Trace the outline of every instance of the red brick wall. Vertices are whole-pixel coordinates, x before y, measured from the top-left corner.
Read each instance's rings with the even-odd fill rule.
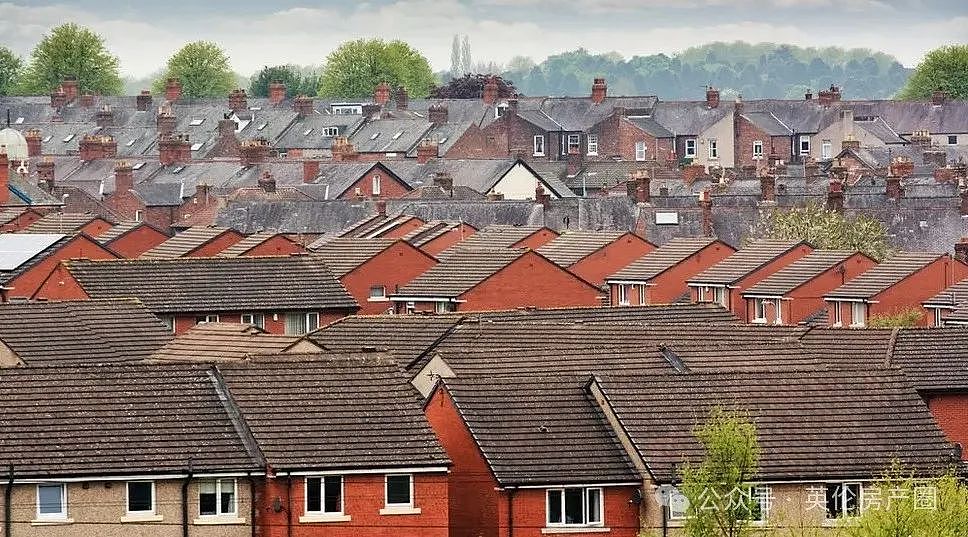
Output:
[[[211,314],[217,314],[219,322],[232,323],[241,323],[241,314],[255,314],[262,313],[264,317],[264,328],[268,333],[279,334],[285,334],[285,326],[286,312],[268,312],[255,310],[242,312],[211,312]],[[205,315],[204,311],[197,313],[175,314],[175,333],[180,334],[197,325],[196,318]],[[338,319],[354,313],[353,311],[333,310],[323,310],[319,312],[319,326],[322,327]],[[156,314],[163,317],[163,314]]]
[[[59,300],[83,300],[89,298],[83,289],[62,264],[58,264],[43,281],[35,293],[32,298],[36,299]]]
[[[28,298],[34,295],[62,260],[85,258],[90,259],[115,259],[116,255],[93,240],[83,235],[77,235],[50,255],[6,284],[6,286],[14,288],[6,293],[8,297],[17,297]]]
[[[257,493],[257,533],[263,537],[446,537],[448,533],[448,479],[446,474],[426,474],[418,473],[414,475],[414,506],[422,511],[418,514],[406,515],[382,515],[378,512],[385,507],[385,474],[360,474],[343,476],[344,513],[352,518],[346,522],[300,523],[299,518],[305,515],[305,476],[291,476],[291,494],[287,476],[270,477]],[[272,507],[277,497],[283,508],[277,514]]]
[[[556,160],[559,153],[559,142],[557,135],[546,132],[525,121],[516,115],[506,114],[482,129],[472,126],[447,150],[446,158],[497,158],[520,155],[524,159]],[[545,155],[541,157],[533,157],[533,138],[536,134],[545,136]]]
[[[474,234],[477,230],[471,226],[463,223],[458,227],[426,243],[419,248],[429,254],[435,256],[466,238]]]
[[[18,216],[13,220],[0,226],[0,232],[4,232],[19,231],[24,229],[42,218],[43,215],[32,210],[28,210]]]
[[[145,205],[139,196],[129,190],[123,190],[114,192],[104,198],[104,204],[114,213],[126,220],[135,220],[137,211],[147,212]],[[170,219],[159,223],[150,222],[161,229],[166,229],[172,224]],[[141,219],[146,220],[147,216]]]
[[[581,536],[604,537],[638,537],[640,530],[639,506],[629,501],[633,496],[636,486],[604,487],[604,527],[610,530],[597,532],[589,528],[582,528]],[[546,489],[518,489],[513,492],[513,511],[508,518],[507,511],[506,491],[501,494],[503,500],[500,504],[503,509],[502,523],[498,533],[502,536],[507,535],[507,519],[512,518],[514,537],[539,537],[543,535],[542,529],[546,526]]]
[[[271,256],[288,256],[292,254],[306,252],[305,248],[294,241],[282,235],[275,235],[242,255],[246,257]]]
[[[585,155],[585,160],[611,161],[614,156],[619,156],[623,161],[635,161],[635,147],[637,142],[645,142],[646,148],[646,159],[651,161],[654,157],[661,161],[666,159],[673,147],[673,139],[658,139],[642,130],[626,118],[613,115],[598,123],[589,133],[599,135],[599,146],[597,155],[587,155],[587,136],[582,135],[582,151]]]
[[[387,300],[369,301],[370,288],[374,286],[384,286],[388,295],[405,285],[437,264],[436,260],[419,249],[399,239],[393,245],[364,263],[340,279],[344,286],[360,305],[360,314],[382,314],[393,305]]]
[[[96,237],[113,227],[113,224],[101,218],[95,218],[90,222],[81,227],[79,231],[84,233],[92,237]]]
[[[542,307],[593,306],[599,305],[599,295],[604,293],[534,252],[528,252],[472,289],[459,297],[466,302],[458,304],[458,310],[462,311],[511,309],[526,306]]]
[[[691,278],[724,259],[735,252],[734,248],[722,242],[716,241],[668,270],[660,274],[651,281],[653,285],[647,289],[648,304],[664,304],[673,302],[674,300],[690,291],[685,282]],[[618,299],[616,286],[612,285],[610,290],[611,294],[611,304],[618,305]],[[637,303],[633,300],[633,304]]]
[[[194,250],[184,255],[183,257],[212,257],[220,253],[230,246],[238,242],[243,238],[242,234],[234,230],[227,230],[213,239]]]
[[[596,285],[602,285],[606,277],[620,270],[639,258],[655,249],[655,245],[632,233],[626,233],[616,240],[567,268],[572,273]]]
[[[528,248],[534,250],[546,244],[560,235],[549,228],[542,228],[529,236],[511,246],[517,248]]]
[[[129,259],[133,259],[138,257],[145,252],[166,241],[169,237],[151,226],[143,225],[136,228],[124,234],[107,244],[108,248],[123,258]]]
[[[952,393],[948,394],[935,394],[927,397],[928,406],[932,414],[949,441],[959,443],[965,447],[962,451],[962,460],[968,461],[968,393]]]
[[[949,257],[942,257],[873,298],[877,302],[870,305],[868,311],[868,318],[875,315],[892,314],[910,307],[918,308],[923,314],[918,326],[931,326],[933,319],[932,314],[922,307],[921,303],[931,298],[950,286],[968,277],[968,266]],[[849,317],[844,317],[845,324]]]
[[[178,209],[177,207],[168,207],[159,206],[155,207],[149,207],[145,208],[144,216],[142,220],[147,223],[159,228],[163,231],[171,233],[171,225],[175,222]]]
[[[740,117],[736,117],[735,126],[735,145],[734,149],[735,161],[735,167],[739,168],[743,166],[766,166],[766,162],[767,158],[770,154],[770,137],[763,131],[744,118]],[[763,159],[754,161],[752,151],[752,144],[755,139],[763,142]]]
[[[343,193],[339,197],[340,199],[349,200],[355,199],[359,197],[356,192],[357,187],[362,191],[362,196],[368,198],[395,199],[401,198],[410,191],[409,187],[397,180],[385,170],[379,167],[375,167],[354,183]],[[381,179],[381,185],[379,197],[373,194],[373,177],[378,175]]]

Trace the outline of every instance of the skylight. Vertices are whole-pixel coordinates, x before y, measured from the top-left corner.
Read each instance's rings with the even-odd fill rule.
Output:
[[[266,128],[268,124],[267,122],[264,122],[258,126],[256,130],[261,131]]]
[[[191,149],[192,151],[196,151],[202,148],[203,144],[202,142],[197,142],[192,144]]]
[[[52,136],[50,134],[43,139],[43,143],[49,143],[52,138]]]
[[[403,133],[403,131],[399,131],[395,133],[392,138],[394,140],[398,139]]]
[[[125,144],[128,148],[129,147],[133,146],[136,140],[134,139],[133,139],[129,141]]]
[[[379,137],[380,133],[378,132],[371,135],[370,140],[375,140]]]
[[[310,128],[303,131],[303,135],[306,136],[310,135],[313,131],[313,128]]]
[[[190,126],[197,126],[202,125],[203,121],[204,123],[204,118],[195,118],[190,121]]]
[[[173,175],[174,174],[177,174],[181,172],[185,169],[185,166],[179,166],[172,170]]]
[[[25,119],[24,117],[18,117],[14,122],[14,124],[23,124]]]
[[[63,143],[67,143],[74,139],[75,135],[76,134],[69,134],[69,135],[65,137],[62,141]]]
[[[138,170],[142,168],[145,164],[145,162],[139,162],[135,164],[132,167],[133,170]]]

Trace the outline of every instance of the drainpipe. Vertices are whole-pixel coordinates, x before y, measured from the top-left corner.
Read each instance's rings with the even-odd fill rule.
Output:
[[[189,537],[188,489],[193,475],[193,466],[190,459],[187,474],[182,484],[181,491],[182,526],[182,537]]]
[[[507,537],[513,537],[514,532],[513,511],[513,500],[516,489],[509,487],[507,496],[508,498],[508,528]]]
[[[12,492],[14,481],[14,467],[11,463],[8,468],[8,478],[4,493],[4,537],[11,537],[12,533],[12,522],[11,518],[12,514],[12,508],[11,504],[12,498]]]
[[[251,472],[248,473],[249,489],[250,513],[250,521],[251,537],[256,537],[256,504],[255,500],[256,490],[254,479]]]
[[[287,520],[287,537],[292,537],[292,476],[290,471],[287,477],[287,508],[286,512]]]

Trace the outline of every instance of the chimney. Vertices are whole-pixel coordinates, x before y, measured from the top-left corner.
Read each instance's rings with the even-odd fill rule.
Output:
[[[776,199],[775,193],[776,191],[776,181],[777,177],[775,168],[768,168],[762,172],[760,176],[761,196],[761,201],[767,203],[775,203]]]
[[[270,148],[268,140],[260,138],[249,140],[242,140],[240,149],[242,165],[246,167],[267,162],[269,158]]]
[[[303,161],[303,179],[304,183],[314,183],[319,174],[320,166],[320,161],[317,159],[308,159]]]
[[[889,175],[886,179],[886,194],[888,198],[898,202],[903,195],[903,187],[901,183],[901,177],[892,175]]]
[[[945,91],[937,90],[932,93],[932,99],[931,101],[933,105],[938,106],[944,105],[947,101],[950,95]]]
[[[892,159],[889,165],[889,176],[901,178],[912,176],[914,172],[914,163],[910,158],[903,156],[897,156]]]
[[[167,166],[177,163],[185,164],[191,161],[191,146],[188,135],[183,134],[181,135],[159,135],[158,145],[159,157],[159,161],[162,165]]]
[[[706,90],[706,102],[708,108],[717,108],[719,104],[720,100],[720,92],[712,86],[708,86]]]
[[[954,245],[955,259],[956,259],[964,263],[968,263],[968,237],[962,237],[961,240]]]
[[[50,95],[51,99],[51,107],[56,109],[60,109],[66,105],[68,101],[67,96],[62,86],[55,89]]]
[[[49,193],[52,191],[55,184],[55,164],[50,157],[45,157],[44,159],[36,163],[36,169],[38,180],[38,185],[44,190]]]
[[[605,78],[595,78],[592,85],[591,94],[592,103],[599,104],[606,98],[607,92],[607,86]]]
[[[159,136],[167,136],[173,134],[176,124],[176,118],[170,106],[166,104],[159,108],[156,118],[156,123]]]
[[[444,126],[448,121],[448,109],[446,105],[435,104],[428,107],[428,120],[436,127]]]
[[[941,148],[933,148],[924,151],[922,155],[924,165],[932,165],[936,168],[944,168],[947,164],[947,152]],[[913,170],[913,161],[911,165]]]
[[[861,145],[859,140],[857,140],[852,134],[848,134],[842,141],[842,150],[849,149],[856,151],[860,150]]]
[[[344,161],[357,161],[359,156],[351,142],[344,136],[338,136],[334,138],[331,148],[332,160],[337,162]]]
[[[582,155],[579,149],[573,148],[569,150],[567,158],[567,177],[575,177],[582,169]]]
[[[489,201],[503,201],[504,197],[503,193],[501,193],[490,191],[486,196],[486,200]]]
[[[498,99],[499,89],[496,79],[493,77],[488,77],[485,82],[483,88],[482,99],[485,105],[494,105]]]
[[[9,199],[9,162],[5,147],[0,147],[0,204],[5,204]]]
[[[833,211],[842,212],[844,208],[844,200],[843,183],[836,179],[831,179],[828,185],[827,200],[827,204],[826,208]]]
[[[364,119],[371,119],[375,117],[379,117],[380,112],[382,108],[381,104],[369,103],[362,106],[362,115]]]
[[[140,94],[136,98],[136,109],[143,112],[148,111],[151,107],[153,99],[151,94],[149,90],[142,90]]]
[[[420,164],[425,164],[434,158],[438,158],[438,142],[429,139],[425,139],[417,146],[417,162]]]
[[[294,99],[293,103],[294,109],[300,117],[306,117],[312,115],[314,112],[314,103],[311,97],[300,95]]]
[[[42,132],[38,129],[28,129],[24,135],[27,143],[28,157],[36,157],[42,155]]]
[[[169,78],[166,83],[165,88],[165,99],[170,102],[178,101],[181,98],[182,90],[181,82],[176,78]]]
[[[651,178],[647,170],[643,169],[637,169],[630,173],[630,179],[627,184],[628,196],[637,202],[636,203],[650,203],[650,190]]]
[[[807,93],[805,93],[805,101],[811,101],[813,98],[813,94],[809,92]]]
[[[246,93],[244,89],[233,89],[228,97],[228,105],[229,109],[235,112],[246,110],[248,109]]]
[[[451,196],[453,195],[453,177],[447,172],[441,172],[443,171],[434,173],[433,183],[435,187],[439,187]]]
[[[281,80],[273,80],[268,86],[268,94],[269,102],[274,105],[277,105],[281,103],[286,99],[287,87]]]
[[[409,103],[409,97],[406,89],[402,86],[399,86],[394,93],[394,98],[397,110],[407,110]]]
[[[959,190],[960,200],[960,214],[963,216],[968,216],[968,188],[963,187]]]
[[[258,186],[266,193],[270,194],[276,192],[276,181],[269,171],[263,171],[263,172],[258,181]]]
[[[854,139],[854,130],[853,111],[846,108],[840,111],[840,117],[842,124],[842,131],[845,139],[849,138]]]
[[[701,225],[702,235],[708,237],[713,236],[712,213],[712,202],[709,190],[704,190],[698,193],[698,204],[701,210]]]
[[[75,76],[65,76],[61,85],[65,94],[68,103],[75,101],[78,97],[78,82]]]
[[[79,103],[81,107],[88,108],[93,107],[95,99],[93,93],[89,92],[84,92],[79,99]]]
[[[818,93],[818,101],[821,106],[828,106],[835,102],[839,102],[841,99],[841,92],[839,87],[832,84],[828,90],[820,90]]]
[[[118,161],[115,166],[114,170],[115,178],[115,193],[125,192],[133,189],[134,185],[133,174],[133,168],[127,161]]]
[[[86,135],[79,141],[79,156],[81,161],[91,161],[100,159],[117,158],[117,143],[111,136],[91,135]]]
[[[931,136],[930,131],[926,130],[915,130],[909,138],[909,142],[916,147],[926,148],[931,146]]]
[[[550,205],[550,201],[551,197],[545,190],[542,184],[539,182],[536,187],[535,192],[535,199],[536,203],[540,204],[546,208]]]
[[[382,106],[380,107],[386,106],[390,99],[390,87],[386,82],[382,82],[377,85],[374,91],[374,102]]]
[[[95,117],[96,125],[99,127],[109,127],[113,125],[114,115],[110,105],[105,105],[97,111]]]

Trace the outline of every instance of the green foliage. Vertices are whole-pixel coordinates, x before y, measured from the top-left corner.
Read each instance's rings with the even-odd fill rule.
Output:
[[[947,91],[952,98],[961,99],[968,99],[968,44],[943,46],[929,52],[915,70],[899,96],[904,99],[929,99],[934,91],[938,90]]]
[[[611,94],[661,95],[664,99],[702,99],[702,86],[712,85],[720,89],[724,96],[742,94],[744,98],[803,98],[804,94],[837,84],[848,98],[890,98],[904,84],[910,71],[890,56],[865,49],[807,48],[769,43],[752,44],[743,42],[725,43],[719,42],[691,48],[675,55],[658,54],[625,58],[616,53],[596,54],[580,49],[551,56],[537,66],[517,62],[501,74],[516,81],[519,90],[526,95],[556,94],[578,96],[589,95],[592,77],[603,76],[607,78]]]
[[[685,464],[681,472],[682,482],[680,489],[689,501],[685,531],[689,537],[742,537],[750,534],[751,523],[748,519],[758,507],[756,500],[738,492],[749,490],[749,482],[757,472],[760,452],[755,425],[744,415],[727,411],[717,407],[711,411],[708,420],[697,428],[694,434],[705,449],[704,460],[697,465],[689,463]]]
[[[177,78],[182,86],[182,96],[190,98],[223,97],[236,87],[235,75],[229,67],[229,59],[223,50],[215,43],[206,41],[195,41],[186,45],[169,58],[163,75],[154,82],[152,90],[156,93],[163,93],[168,78]]]
[[[896,312],[892,314],[882,314],[871,316],[868,320],[867,325],[872,328],[901,328],[917,326],[923,315],[919,308],[910,307]]]
[[[0,46],[0,96],[9,95],[19,74],[22,64],[22,60],[6,47]]]
[[[371,97],[375,87],[382,82],[386,82],[392,87],[404,86],[410,96],[419,98],[427,96],[436,83],[436,79],[426,58],[406,43],[397,40],[391,41],[360,39],[343,43],[327,57],[326,64],[321,75],[319,94],[328,97]]]
[[[287,97],[293,97],[298,95],[315,96],[319,86],[319,76],[313,71],[289,64],[285,65],[265,67],[250,78],[249,95],[257,97],[267,97],[269,84],[277,80],[287,85]]]
[[[79,91],[108,95],[117,95],[123,91],[123,83],[119,74],[119,60],[107,50],[103,38],[90,30],[73,23],[67,23],[52,29],[50,33],[44,36],[31,53],[30,60],[16,87],[16,92],[24,94],[46,94],[58,87],[66,76],[73,76],[77,78]]]
[[[889,252],[889,247],[886,229],[881,222],[866,214],[849,217],[816,204],[812,204],[802,208],[780,209],[772,211],[765,220],[765,230],[763,234],[769,238],[785,240],[806,240],[818,248],[828,249],[857,250],[878,261],[884,259]]]

